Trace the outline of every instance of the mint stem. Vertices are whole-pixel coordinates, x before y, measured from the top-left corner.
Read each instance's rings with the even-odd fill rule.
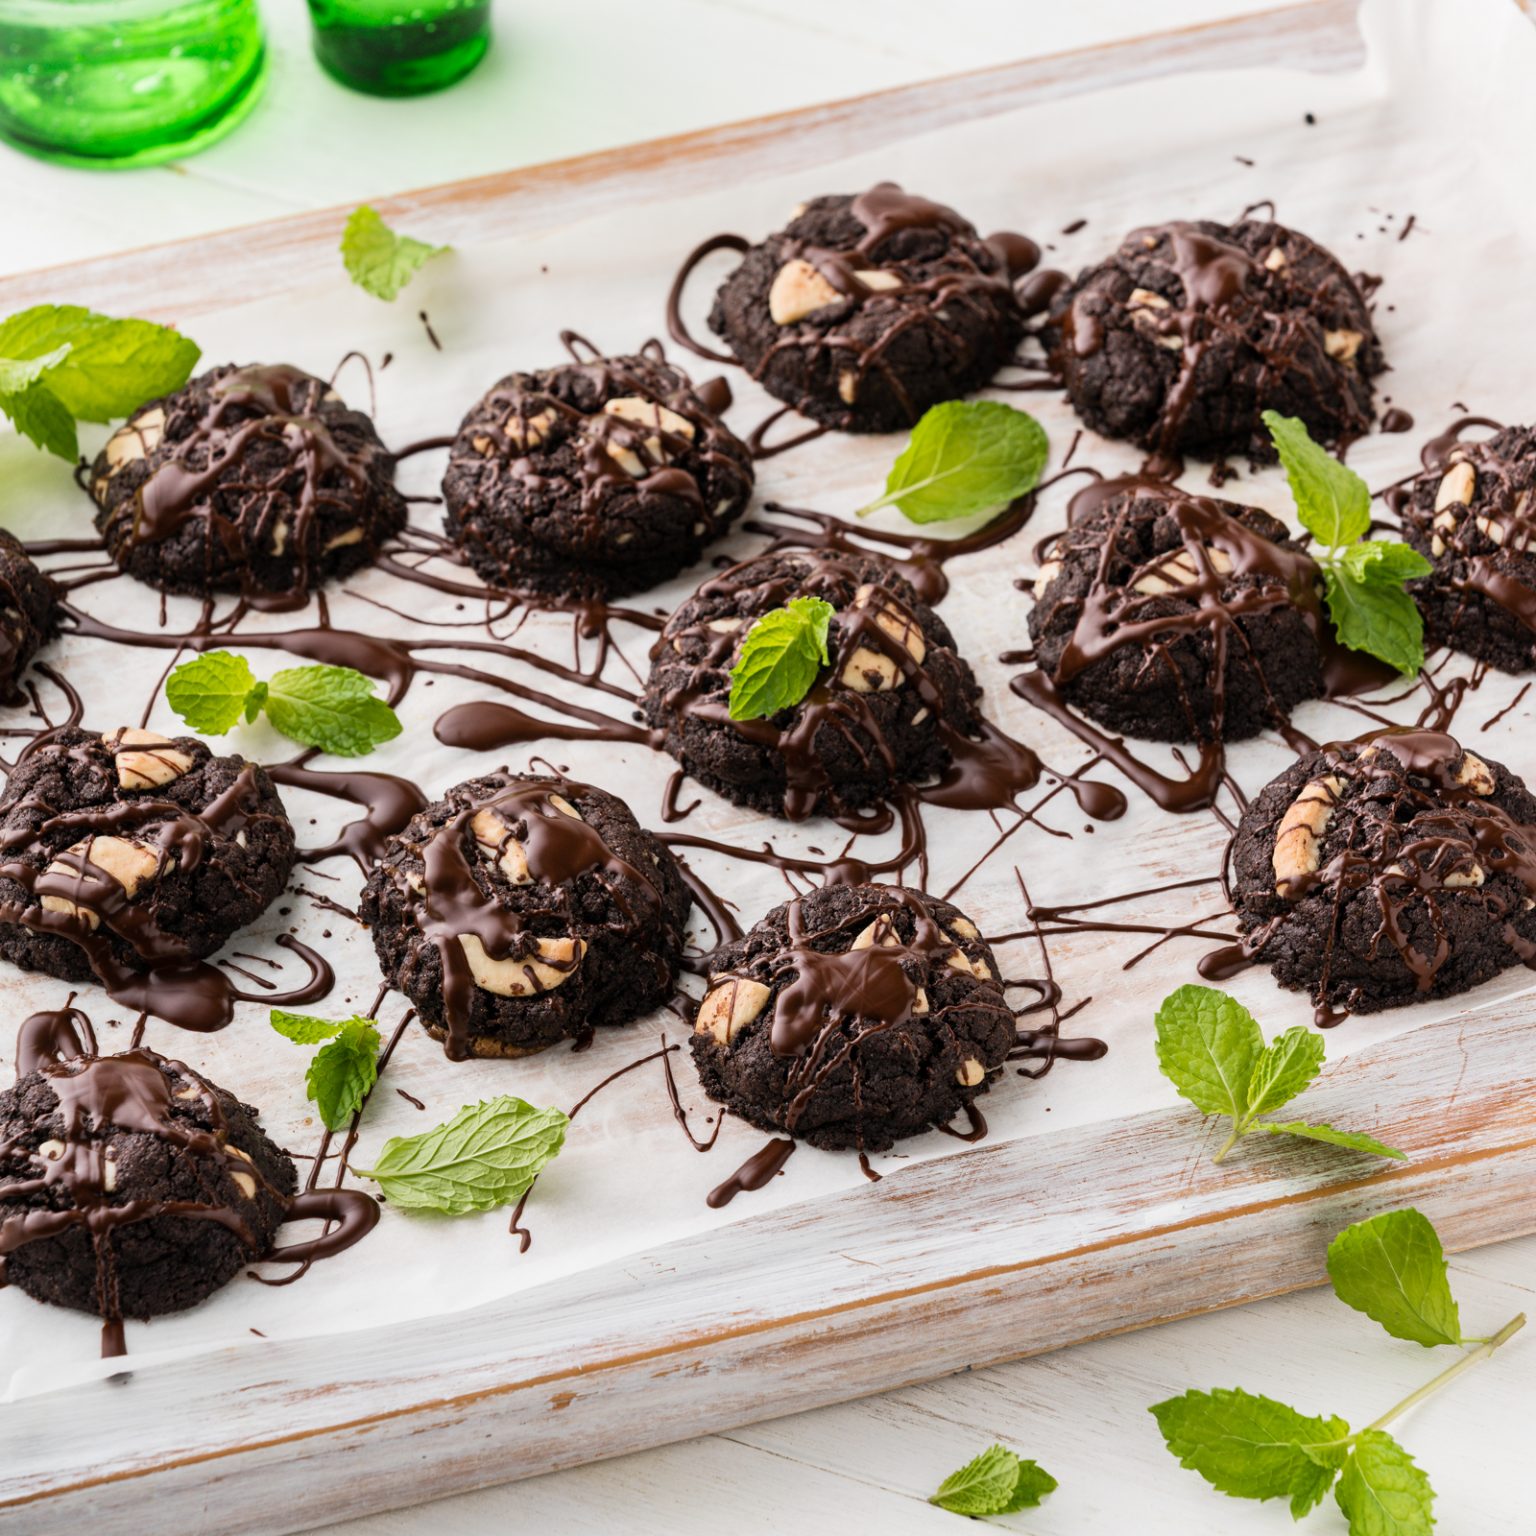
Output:
[[[1396,1418],[1446,1385],[1455,1377],[1489,1356],[1525,1326],[1527,1317],[1521,1312],[1493,1336],[1459,1359],[1424,1385],[1403,1399],[1368,1426],[1367,1430],[1383,1429]]]
[[[1228,1153],[1245,1132],[1246,1126],[1234,1120],[1233,1128],[1226,1140],[1213,1156],[1213,1164],[1220,1164]]]

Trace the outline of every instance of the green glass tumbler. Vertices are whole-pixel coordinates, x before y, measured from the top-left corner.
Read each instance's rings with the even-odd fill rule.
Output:
[[[334,0],[310,0],[317,58],[327,72],[344,85],[369,94],[396,97],[424,94],[453,84],[471,71],[484,55],[489,44],[491,0]]]
[[[54,161],[91,167],[130,167],[158,163],[196,152],[229,131],[254,105],[265,77],[266,57],[256,0],[0,0],[0,138],[20,149]]]

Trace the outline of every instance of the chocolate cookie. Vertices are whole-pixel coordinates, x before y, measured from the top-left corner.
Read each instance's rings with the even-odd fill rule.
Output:
[[[1317,567],[1277,520],[1260,510],[1176,489],[1162,481],[1105,481],[1103,501],[1056,540],[1039,572],[1029,625],[1038,664],[1065,699],[1112,730],[1145,739],[1202,742],[1242,739],[1285,720],[1296,703],[1322,694],[1321,617]]]
[[[112,1324],[123,1318],[148,1318],[193,1307],[269,1251],[296,1184],[294,1164],[258,1126],[257,1111],[181,1063],[140,1047],[117,1055],[45,1058],[0,1095],[0,1259],[4,1280],[40,1301],[97,1314]]]
[[[642,591],[676,575],[727,529],[748,504],[754,479],[750,452],[720,421],[682,371],[649,354],[575,362],[543,372],[514,374],[500,381],[466,416],[453,447],[444,482],[446,532],[485,581],[496,586],[578,602]]]
[[[691,1045],[705,1091],[742,1118],[766,1130],[786,1132],[821,1147],[882,1151],[899,1138],[944,1124],[986,1090],[1016,1044],[1016,1028],[991,951],[969,919],[946,902],[900,886],[829,886],[777,907],[741,938],[712,956],[710,986],[697,1013]]]
[[[369,926],[384,976],[410,998],[429,1034],[444,1042],[449,1058],[523,1056],[588,1033],[593,1026],[624,1024],[668,999],[673,988],[691,899],[674,855],[638,824],[624,802],[597,788],[568,780],[502,771],[455,786],[392,839],[366,884],[359,912]]]
[[[21,758],[0,797],[0,958],[71,981],[101,980],[110,990],[128,976],[205,958],[258,917],[285,886],[295,858],[294,833],[267,771],[235,755],[216,757],[195,737],[169,738],[127,727],[104,735],[72,727],[51,734]]]
[[[1432,573],[1409,587],[1424,616],[1426,633],[1432,643],[1453,647],[1505,672],[1523,672],[1536,667],[1536,462],[1536,428],[1508,427],[1484,441],[1455,443],[1440,462],[1414,479],[1395,499],[1406,539],[1436,567]]]
[[[1234,898],[1246,955],[1270,967],[1282,987],[1308,990],[1319,1006],[1367,1012],[1466,991],[1518,963],[1536,964],[1536,799],[1505,766],[1480,759],[1443,732],[1410,729],[1381,731],[1367,742],[1335,744],[1308,754],[1264,789],[1244,812],[1231,848]]]
[[[665,733],[665,747],[695,779],[737,803],[796,820],[818,813],[847,816],[886,799],[902,785],[929,783],[951,765],[953,740],[978,730],[980,689],[946,626],[890,563],[871,555],[796,551],[764,555],[713,576],[672,615],[655,645],[643,705],[647,722]],[[799,597],[817,597],[832,605],[827,667],[803,701],[767,719],[732,720],[729,715],[730,671],[755,620]]]
[[[1126,438],[1167,458],[1182,454],[1208,458],[1245,454],[1258,463],[1277,457],[1260,414],[1268,408],[1302,420],[1319,443],[1344,443],[1368,431],[1373,415],[1371,379],[1386,367],[1366,302],[1358,286],[1337,259],[1305,236],[1269,221],[1245,220],[1234,225],[1182,221],[1135,230],[1109,259],[1083,272],[1053,303],[1044,339],[1077,411],[1088,426],[1107,437]]]
[[[35,566],[22,545],[10,532],[0,529],[0,703],[15,704],[25,701],[19,682],[40,646],[54,634],[57,593],[54,583]]]
[[[984,386],[1012,356],[1024,326],[1011,284],[1005,250],[983,241],[960,214],[886,182],[856,196],[822,196],[802,206],[785,229],[750,249],[717,295],[708,322],[744,367],[773,395],[808,417],[843,432],[884,432],[909,427],[937,402],[959,398]]]
[[[137,411],[108,441],[92,467],[90,489],[99,507],[95,520],[111,556],[125,572],[161,590],[203,596],[228,590],[278,606],[299,605],[314,587],[372,562],[380,544],[406,522],[406,503],[393,484],[394,464],[367,414],[349,408],[328,384],[292,366],[218,367]]]

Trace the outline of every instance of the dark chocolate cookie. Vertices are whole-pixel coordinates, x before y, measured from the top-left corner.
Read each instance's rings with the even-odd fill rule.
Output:
[[[1246,954],[1271,968],[1282,987],[1308,990],[1319,1006],[1362,1013],[1466,991],[1518,963],[1536,962],[1536,799],[1507,767],[1480,759],[1443,732],[1410,729],[1381,731],[1366,743],[1338,743],[1306,755],[1259,794],[1243,814],[1231,850],[1234,899]]]
[[[1425,618],[1426,633],[1431,642],[1452,647],[1506,672],[1524,672],[1536,667],[1536,470],[1536,428],[1507,427],[1484,441],[1457,441],[1438,464],[1417,477],[1395,497],[1407,541],[1434,564],[1434,572],[1409,587]]]
[[[235,755],[215,757],[202,741],[125,728],[104,735],[69,727],[22,756],[0,797],[0,958],[71,981],[100,980],[110,988],[127,976],[206,957],[258,917],[285,886],[295,858],[294,832],[266,770]]]
[[[1023,331],[1023,317],[1013,294],[1005,252],[982,240],[971,225],[951,209],[882,183],[857,196],[822,196],[802,206],[787,227],[751,249],[717,294],[708,322],[740,362],[769,392],[812,419],[843,432],[884,432],[909,427],[935,403],[958,398],[983,387],[1011,357]]]
[[[1104,499],[1055,541],[1035,582],[1036,601],[1028,622],[1038,664],[1065,699],[1112,730],[1145,739],[1201,742],[1242,739],[1284,721],[1295,704],[1322,693],[1321,618],[1317,568],[1280,522],[1258,509],[1184,492],[1159,481],[1104,482]]]
[[[216,368],[139,410],[108,441],[93,466],[89,488],[99,507],[95,521],[115,562],[130,575],[162,590],[202,596],[224,591],[299,604],[313,587],[372,562],[380,543],[406,523],[406,504],[393,483],[394,464],[366,413],[350,409],[327,383],[288,365]]]
[[[949,1120],[987,1089],[1016,1043],[1016,1028],[991,951],[969,919],[946,902],[900,886],[864,885],[821,888],[772,910],[743,937],[714,954],[709,988],[698,1010],[691,1044],[705,1091],[753,1125],[806,1139],[818,1147],[875,1150]]]
[[[0,1257],[5,1281],[41,1301],[98,1314],[107,1321],[156,1316],[193,1307],[269,1251],[296,1184],[294,1164],[259,1127],[256,1111],[183,1064],[141,1047],[118,1055],[46,1058],[0,1095]]]
[[[41,645],[53,636],[55,627],[57,591],[52,581],[36,568],[20,542],[10,532],[0,529],[0,702],[11,704],[22,702],[25,697],[18,682]]]
[[[577,602],[645,591],[697,560],[709,543],[724,533],[748,504],[754,479],[750,453],[695,391],[686,374],[654,355],[638,355],[571,363],[539,373],[513,374],[502,380],[464,417],[443,482],[446,532],[482,578],[495,586]]]
[[[951,765],[953,739],[977,732],[980,690],[946,626],[890,563],[872,555],[795,551],[760,556],[710,578],[670,618],[654,648],[643,705],[647,722],[665,732],[665,747],[695,779],[739,804],[797,820],[819,813],[847,815],[886,799],[901,785],[928,783]],[[802,596],[822,599],[833,607],[828,646],[830,664],[802,702],[767,719],[733,720],[729,716],[730,670],[754,621]]]
[[[383,975],[412,1001],[425,1027],[453,1059],[528,1055],[595,1026],[624,1024],[668,999],[675,979],[691,899],[674,855],[637,823],[625,803],[602,790],[568,780],[500,772],[460,784],[416,817],[390,844],[365,886],[359,914],[371,928]]]
[[[1077,411],[1088,426],[1108,437],[1125,438],[1166,457],[1245,455],[1260,463],[1277,457],[1260,414],[1268,408],[1302,420],[1319,443],[1343,443],[1368,431],[1373,415],[1371,379],[1386,366],[1364,296],[1338,259],[1303,235],[1268,221],[1245,220],[1229,227],[1212,221],[1180,222],[1134,230],[1110,258],[1085,272],[1054,301],[1044,339]]]

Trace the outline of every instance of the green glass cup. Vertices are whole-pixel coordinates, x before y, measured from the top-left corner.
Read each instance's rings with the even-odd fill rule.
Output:
[[[316,56],[326,72],[346,86],[370,94],[393,97],[412,96],[439,90],[460,80],[482,59],[489,45],[491,0],[326,0],[309,0]]]
[[[254,105],[265,77],[266,57],[256,0],[0,0],[0,138],[20,149],[57,162],[92,167],[135,167],[162,162],[196,152],[229,131]]]

